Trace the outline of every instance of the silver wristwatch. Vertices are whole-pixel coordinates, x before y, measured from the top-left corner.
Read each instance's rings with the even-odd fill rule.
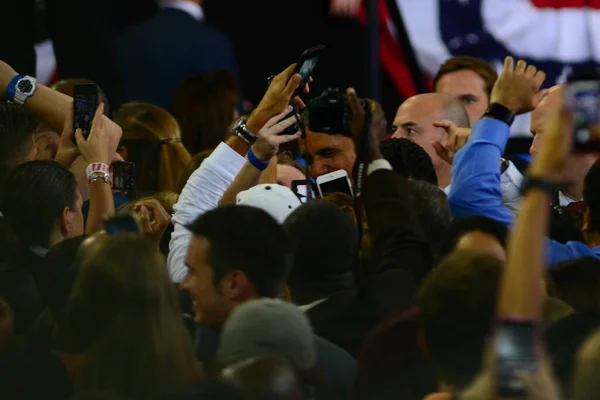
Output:
[[[19,105],[23,105],[28,98],[33,95],[36,89],[36,84],[37,80],[30,76],[25,76],[17,81],[15,88],[15,93],[13,98],[13,102]]]
[[[245,141],[248,145],[252,145],[258,138],[258,136],[247,128],[246,123],[247,119],[242,116],[235,124],[232,130],[232,132]]]

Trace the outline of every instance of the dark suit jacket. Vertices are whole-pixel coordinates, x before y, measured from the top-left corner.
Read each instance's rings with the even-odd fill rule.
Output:
[[[316,334],[340,346],[357,357],[368,333],[389,313],[408,309],[412,305],[418,284],[430,268],[432,263],[432,256],[413,209],[410,183],[404,178],[390,170],[379,170],[372,173],[366,180],[364,195],[364,206],[372,242],[372,260],[375,267],[374,275],[364,282],[358,290],[351,290],[335,293],[325,301],[307,311]]]
[[[124,83],[126,101],[142,101],[152,103],[165,108],[170,108],[174,91],[179,84],[188,77],[215,69],[227,69],[238,78],[237,67],[233,48],[228,38],[206,23],[198,21],[184,11],[171,8],[163,8],[150,19],[134,27],[121,36],[118,43],[118,54],[119,66]]]

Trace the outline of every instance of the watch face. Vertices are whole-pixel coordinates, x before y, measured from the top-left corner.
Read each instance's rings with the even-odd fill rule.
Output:
[[[242,117],[241,117],[236,121],[235,122],[233,126],[232,131],[232,132],[236,133],[241,126],[243,124],[246,122],[246,118]]]
[[[17,86],[17,87],[21,93],[30,93],[33,88],[33,87],[32,83],[28,80],[20,80]]]

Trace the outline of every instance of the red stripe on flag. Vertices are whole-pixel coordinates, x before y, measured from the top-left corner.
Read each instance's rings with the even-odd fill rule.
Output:
[[[406,62],[403,51],[388,28],[389,12],[385,0],[379,0],[379,10],[380,38],[379,42],[380,60],[385,71],[400,94],[405,98],[418,94],[417,90],[414,84],[410,70]],[[366,11],[364,5],[361,5],[358,17],[364,27],[366,24]]]
[[[599,8],[600,4],[600,1],[596,0],[530,0],[533,5],[539,8],[552,8],[556,9],[563,8],[582,8],[586,6],[594,8]]]

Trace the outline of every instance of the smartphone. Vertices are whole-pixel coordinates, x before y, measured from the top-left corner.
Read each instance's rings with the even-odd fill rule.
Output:
[[[311,184],[309,180],[303,179],[305,180],[294,180],[291,182],[292,190],[301,202],[302,203],[306,203],[310,199],[314,199],[314,193]]]
[[[316,180],[318,190],[321,197],[322,197],[327,193],[339,192],[349,194],[347,195],[353,196],[352,185],[348,173],[344,170],[338,170],[325,175],[319,176]]]
[[[118,161],[112,163],[110,167],[111,178],[112,182],[112,189],[125,192],[131,191],[135,189],[136,171],[135,164],[131,162],[123,161]]]
[[[540,343],[539,324],[533,320],[505,319],[498,322],[494,335],[495,359],[495,377],[497,396],[502,397],[517,397],[526,395],[526,386],[517,374],[518,372],[533,373],[539,368],[540,356]]]
[[[79,84],[74,86],[73,96],[74,100],[73,124],[74,130],[81,129],[84,138],[87,140],[91,129],[93,119],[98,106],[99,96],[98,87],[94,84]]]
[[[580,152],[596,151],[600,150],[600,74],[593,72],[582,73],[580,72],[570,76],[567,82],[565,103],[572,113],[573,135],[574,150]]]
[[[306,50],[301,54],[295,69],[294,74],[298,73],[302,76],[301,82],[295,93],[296,94],[302,93],[309,79],[316,67],[318,62],[321,55],[325,49],[325,45],[319,45]]]
[[[107,234],[111,235],[121,233],[133,233],[137,234],[142,233],[136,216],[132,212],[127,214],[119,215],[108,217],[104,219],[104,226]]]

